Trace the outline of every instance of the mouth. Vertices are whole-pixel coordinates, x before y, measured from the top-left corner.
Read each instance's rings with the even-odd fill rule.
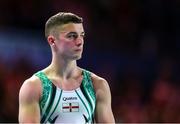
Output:
[[[80,48],[78,49],[73,50],[79,52],[83,50]]]

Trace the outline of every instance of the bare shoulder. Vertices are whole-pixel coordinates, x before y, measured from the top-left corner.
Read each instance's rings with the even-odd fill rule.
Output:
[[[93,82],[93,85],[98,86],[96,87],[101,86],[108,86],[108,82],[103,78],[91,72],[91,78]]]
[[[36,100],[39,100],[41,95],[41,91],[42,93],[41,88],[42,90],[41,86],[41,82],[38,77],[34,76],[31,77],[23,82],[23,83],[20,89],[19,94],[19,101],[22,102],[24,101],[25,103],[25,101],[28,102]]]
[[[109,85],[106,79],[103,78],[91,72],[91,77],[93,84],[96,94],[96,95],[101,94],[99,95],[106,94],[110,94],[110,90]]]

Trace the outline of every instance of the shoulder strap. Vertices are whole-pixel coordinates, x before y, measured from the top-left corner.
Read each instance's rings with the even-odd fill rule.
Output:
[[[89,120],[93,120],[94,113],[95,109],[96,101],[96,97],[94,89],[92,82],[91,75],[89,71],[85,70],[83,70],[83,82],[82,80],[81,90],[86,98],[90,104],[92,114],[90,118],[92,118]]]
[[[42,88],[42,96],[40,102],[40,107],[43,108],[44,108],[46,102],[48,98],[48,96],[51,91],[52,87],[52,83],[51,82],[45,74],[41,71],[40,71],[36,73],[35,72],[35,76],[36,76],[41,80]]]
[[[90,94],[94,101],[96,101],[94,88],[92,82],[91,75],[89,71],[85,70],[83,70],[83,80],[82,84],[85,89],[87,89],[89,94]]]

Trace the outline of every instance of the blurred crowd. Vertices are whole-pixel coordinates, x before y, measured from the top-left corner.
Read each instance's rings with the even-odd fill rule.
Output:
[[[156,68],[158,68],[154,74],[153,76],[148,78],[138,74],[137,70],[132,70],[135,68],[133,68],[129,70],[123,74],[118,76],[118,80],[116,80],[116,84],[113,97],[113,108],[114,112],[117,117],[117,122],[144,123],[142,122],[155,123],[171,123],[180,122],[180,95],[179,97],[180,89],[180,81],[178,75],[179,75],[176,64],[172,60],[168,59],[164,59],[159,62],[158,63]]]
[[[83,17],[84,21],[84,26],[86,34],[85,41],[85,48],[82,60],[79,61],[79,65],[107,79],[111,88],[112,98],[112,107],[116,121],[117,122],[180,122],[180,98],[179,94],[180,90],[180,61],[179,57],[180,49],[180,2],[177,0],[137,0],[135,1],[125,0],[41,0],[1,0],[0,3],[0,75],[0,104],[2,107],[0,113],[0,122],[18,122],[18,97],[19,89],[25,79],[29,78],[31,75],[48,64],[50,57],[43,51],[43,56],[39,57],[37,53],[29,50],[32,49],[32,44],[36,44],[36,49],[44,47],[40,42],[44,40],[42,35],[47,18],[57,12],[62,11],[67,11],[75,13]],[[19,35],[15,34],[12,38],[12,33],[8,33],[7,29],[14,29],[15,33],[20,32]],[[38,41],[32,38],[36,33],[40,40]],[[15,49],[9,56],[5,56],[11,49]],[[11,54],[15,51],[24,54]],[[13,44],[13,45],[2,46],[6,43]],[[19,49],[20,43],[23,48]],[[3,33],[6,29],[6,35]],[[25,33],[28,29],[28,35]],[[27,45],[23,46],[22,43]]]
[[[27,63],[26,59],[20,59],[17,61],[14,60],[12,64],[13,64],[13,66],[3,62],[1,58],[0,65],[0,92],[1,90],[0,99],[0,104],[2,107],[0,113],[0,122],[18,122],[18,95],[20,87],[25,79],[29,78],[32,73],[32,71],[34,71],[33,67]]]

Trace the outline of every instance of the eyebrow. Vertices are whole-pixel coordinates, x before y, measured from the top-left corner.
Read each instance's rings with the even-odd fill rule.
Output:
[[[61,33],[72,34],[79,34],[76,32],[63,32]],[[85,32],[81,32],[81,34],[85,35]]]

